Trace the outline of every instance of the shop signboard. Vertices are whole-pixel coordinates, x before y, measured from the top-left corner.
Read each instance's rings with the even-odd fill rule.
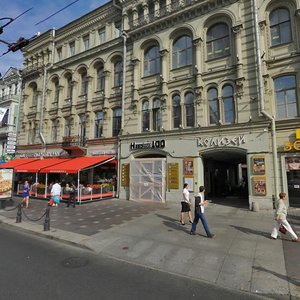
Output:
[[[8,199],[12,198],[13,177],[13,169],[0,169],[0,199]]]
[[[129,187],[129,165],[128,163],[126,164],[122,164],[121,171],[121,186],[128,187]]]
[[[168,189],[179,189],[179,164],[177,163],[168,163]]]

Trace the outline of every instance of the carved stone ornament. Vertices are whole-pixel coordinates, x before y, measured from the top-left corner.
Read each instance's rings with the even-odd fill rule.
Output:
[[[165,56],[169,51],[167,49],[163,49],[159,51],[160,55],[161,56]]]

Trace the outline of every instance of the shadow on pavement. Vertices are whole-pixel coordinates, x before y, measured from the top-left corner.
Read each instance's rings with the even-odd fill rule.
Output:
[[[267,269],[262,267],[253,266],[253,269],[264,272],[271,274],[281,279],[289,282],[295,285],[300,285],[300,281],[296,279],[290,278],[289,277],[273,271]]]
[[[249,228],[237,226],[233,225],[229,225],[232,227],[242,232],[247,234],[260,235],[269,239],[270,237],[270,232],[266,232],[255,230]]]

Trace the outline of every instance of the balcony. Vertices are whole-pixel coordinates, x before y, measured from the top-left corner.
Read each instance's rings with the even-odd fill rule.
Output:
[[[73,136],[75,135],[71,136],[67,136],[63,137],[62,148],[64,150],[69,153],[69,155],[74,157],[87,155],[86,154],[87,150],[88,149],[84,148],[86,144],[86,138],[83,136],[77,135]]]
[[[86,145],[86,138],[83,136],[77,135],[73,135],[71,136],[67,136],[63,137],[62,147],[70,147],[74,146],[83,147]]]

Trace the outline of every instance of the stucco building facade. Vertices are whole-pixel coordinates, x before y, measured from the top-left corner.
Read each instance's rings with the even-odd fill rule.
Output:
[[[110,2],[90,13],[58,30],[46,32],[31,43],[25,53],[24,90],[18,150],[19,155],[32,152],[61,151],[63,143],[71,136],[78,136],[79,144],[84,137],[85,155],[116,154],[119,160],[118,187],[119,196],[134,200],[167,201],[180,201],[182,185],[188,181],[191,191],[197,192],[199,185],[205,185],[210,198],[225,202],[242,200],[243,204],[252,209],[254,201],[262,208],[272,208],[274,195],[283,190],[289,194],[291,205],[299,206],[300,177],[299,152],[299,84],[300,48],[299,17],[300,1],[264,1],[222,0],[193,1],[187,0],[131,1]]]

